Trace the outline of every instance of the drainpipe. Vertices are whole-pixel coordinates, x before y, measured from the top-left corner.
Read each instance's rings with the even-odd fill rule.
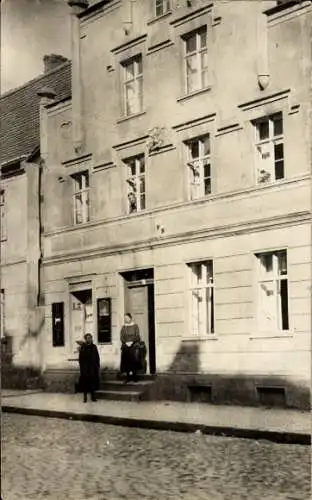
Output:
[[[88,0],[68,0],[67,2],[71,9],[71,40],[72,62],[72,135],[73,145],[75,153],[79,154],[83,152],[84,144],[84,134],[82,106],[82,93],[81,70],[80,43],[80,25],[79,14],[88,7]]]
[[[264,1],[259,1],[257,7],[258,7],[257,18],[257,80],[260,90],[264,90],[268,87],[270,80],[269,68],[268,53],[268,33],[267,16],[263,13],[264,7]]]
[[[52,88],[44,87],[37,93],[40,98],[40,109],[39,113],[40,121],[40,159],[38,185],[38,202],[39,232],[39,248],[38,271],[38,282],[37,301],[38,313],[40,312],[43,300],[42,268],[43,246],[42,238],[44,229],[43,222],[42,203],[43,199],[42,184],[42,180],[43,170],[47,162],[48,156],[48,118],[46,106],[54,101],[56,94]],[[44,345],[42,335],[39,336],[40,364],[41,372],[45,372]],[[38,314],[39,324],[45,318],[40,314]]]

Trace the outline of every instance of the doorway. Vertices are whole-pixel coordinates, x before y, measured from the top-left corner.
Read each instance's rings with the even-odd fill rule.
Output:
[[[152,374],[156,374],[156,359],[155,336],[155,312],[154,289],[154,274],[153,269],[146,269],[144,270],[138,270],[122,273],[125,285],[125,295],[124,299],[125,309],[125,313],[131,313],[135,322],[138,324],[142,340],[145,342],[147,350],[147,373]]]
[[[71,321],[72,341],[75,343],[76,340],[83,340],[84,335],[90,333],[93,337],[94,329],[93,307],[92,294],[92,289],[88,289],[84,290],[75,291],[71,292]]]

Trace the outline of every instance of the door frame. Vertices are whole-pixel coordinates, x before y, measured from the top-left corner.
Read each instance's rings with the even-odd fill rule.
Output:
[[[147,287],[147,303],[146,305],[147,309],[148,331],[148,365],[149,369],[148,374],[152,375],[156,374],[156,339],[155,308],[155,293],[154,278],[137,279],[132,281],[126,278],[131,275],[128,271],[124,273],[121,273],[124,283],[124,293],[126,295],[128,289],[142,287]],[[140,273],[141,270],[134,269],[132,273]],[[124,303],[125,301],[125,296],[124,294]]]

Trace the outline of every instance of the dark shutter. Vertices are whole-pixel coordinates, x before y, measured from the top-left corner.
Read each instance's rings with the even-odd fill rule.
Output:
[[[64,302],[57,303],[52,303],[52,338],[53,346],[57,347],[65,345],[64,330]]]
[[[98,343],[112,343],[112,326],[111,309],[111,298],[106,298],[104,299],[97,299],[97,316],[98,338]]]

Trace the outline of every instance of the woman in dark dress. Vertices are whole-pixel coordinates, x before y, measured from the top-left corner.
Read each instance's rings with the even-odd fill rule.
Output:
[[[95,393],[99,387],[100,363],[100,359],[97,347],[93,343],[92,334],[86,334],[84,338],[85,342],[81,346],[79,352],[80,379],[79,383],[84,396],[83,400],[86,404],[87,400],[87,394],[90,393],[92,401],[96,401]]]
[[[126,382],[130,381],[131,377],[130,375],[132,372],[132,378],[135,382],[137,379],[137,373],[139,366],[138,357],[138,349],[136,348],[141,339],[138,325],[134,322],[130,313],[125,314],[125,322],[121,329],[120,335],[121,345],[121,365],[120,369],[121,373],[126,373]]]

